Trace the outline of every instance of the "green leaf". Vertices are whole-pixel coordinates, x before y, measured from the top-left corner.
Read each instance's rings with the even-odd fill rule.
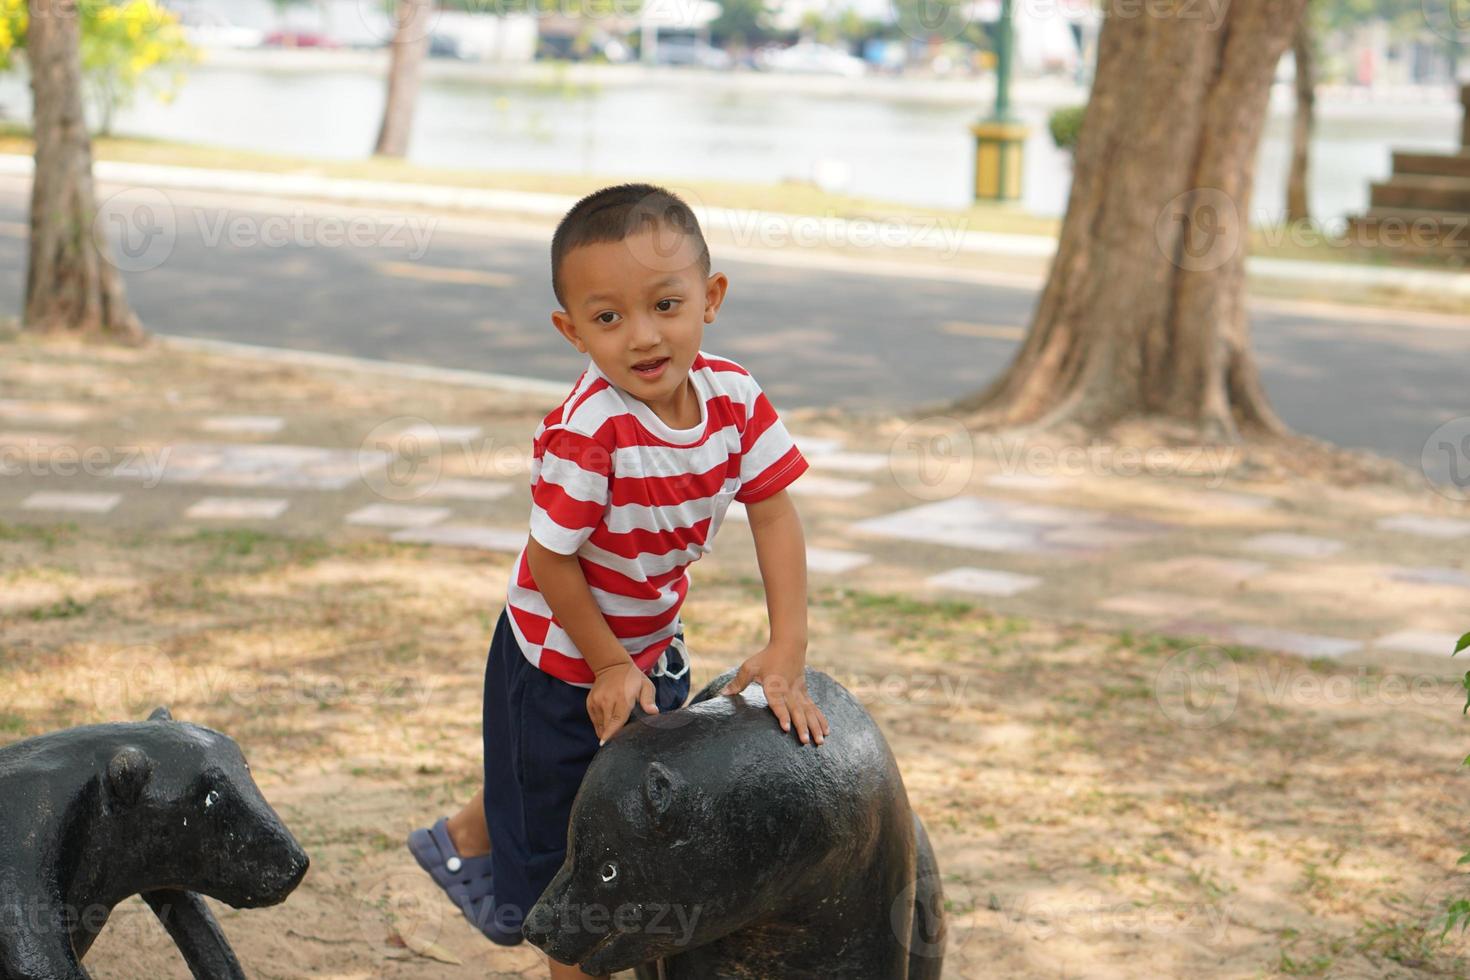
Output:
[[[1444,928],[1440,936],[1441,942],[1456,924],[1463,931],[1470,922],[1470,901],[1460,899],[1447,904]]]
[[[1461,636],[1456,645],[1453,655],[1456,655],[1470,646],[1470,631]]]

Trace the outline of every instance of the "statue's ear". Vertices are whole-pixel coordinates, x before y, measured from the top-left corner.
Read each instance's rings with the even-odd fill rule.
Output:
[[[148,721],[172,721],[173,717],[168,707],[160,705],[148,717]]]
[[[128,808],[137,804],[151,776],[153,764],[148,755],[136,747],[128,746],[119,750],[109,762],[106,774],[106,787],[109,796],[114,805],[120,808]]]
[[[660,762],[654,761],[649,763],[645,771],[643,790],[645,806],[655,825],[665,823],[673,806],[676,784],[676,778],[672,772]]]

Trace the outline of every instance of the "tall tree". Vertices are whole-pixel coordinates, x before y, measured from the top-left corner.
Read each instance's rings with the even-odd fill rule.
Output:
[[[100,334],[135,342],[144,337],[140,323],[128,305],[121,276],[107,254],[107,241],[93,232],[96,213],[91,144],[84,120],[77,0],[30,0],[27,49],[34,99],[33,122],[35,154],[30,216],[29,254],[23,324],[26,330]]]
[[[1262,390],[1250,345],[1244,301],[1244,259],[1254,164],[1274,71],[1306,0],[1233,0],[1217,7],[1188,0],[1107,0],[1095,81],[1079,137],[1069,201],[1054,261],[1027,336],[1014,361],[993,385],[964,404],[982,425],[1075,424],[1096,432],[1129,417],[1147,417],[1186,425],[1204,438],[1221,440],[1285,431]]]
[[[1295,112],[1293,124],[1291,160],[1287,183],[1286,218],[1289,223],[1309,220],[1308,181],[1310,144],[1315,118],[1315,40],[1310,7],[1302,16],[1294,33],[1292,45],[1294,65]]]
[[[433,12],[432,0],[397,0],[395,11],[395,33],[390,45],[390,64],[383,118],[374,152],[379,156],[402,157],[406,155],[412,128],[412,121],[420,86],[422,66],[428,46]]]

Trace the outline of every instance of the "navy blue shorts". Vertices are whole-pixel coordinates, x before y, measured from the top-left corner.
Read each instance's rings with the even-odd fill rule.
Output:
[[[506,612],[502,612],[493,634],[487,658],[483,703],[484,783],[485,814],[491,842],[496,910],[494,922],[500,929],[515,932],[564,862],[571,806],[584,775],[600,745],[585,705],[589,690],[565,682],[533,666],[520,649]],[[660,712],[680,708],[688,698],[691,678],[683,663],[682,642],[669,645],[665,669],[682,677],[651,676]]]

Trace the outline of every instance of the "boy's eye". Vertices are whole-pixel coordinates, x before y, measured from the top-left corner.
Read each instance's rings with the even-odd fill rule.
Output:
[[[609,317],[616,318],[617,314],[611,311],[605,311],[596,317],[597,321],[606,325],[610,324],[615,321],[612,319],[606,319]]]
[[[664,304],[677,304],[681,301],[677,299],[671,298],[667,298],[659,301],[656,305],[661,312],[669,312],[672,308],[671,306],[667,306]]]

